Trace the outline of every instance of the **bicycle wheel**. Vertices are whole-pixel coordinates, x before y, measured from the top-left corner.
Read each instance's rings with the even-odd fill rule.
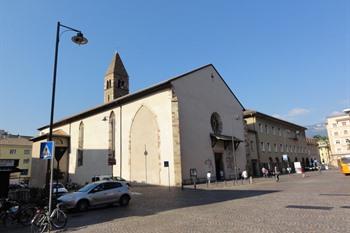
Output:
[[[6,227],[10,227],[17,223],[17,220],[13,214],[9,214],[7,212],[3,219],[3,222]]]
[[[46,215],[47,214],[41,213],[35,215],[32,221],[31,230],[32,233],[42,233],[48,231],[50,228],[50,223]]]
[[[57,229],[61,229],[65,227],[67,223],[67,217],[65,213],[61,210],[59,209],[55,209],[52,213],[50,217],[52,225]]]
[[[35,214],[35,208],[31,207],[27,207],[29,208],[25,208],[21,210],[18,216],[18,220],[21,224],[25,226],[29,226],[31,224],[31,220],[32,220]]]

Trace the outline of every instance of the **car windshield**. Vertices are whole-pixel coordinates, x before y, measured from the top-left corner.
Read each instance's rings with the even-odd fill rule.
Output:
[[[87,192],[94,188],[96,185],[97,184],[91,183],[87,185],[78,190],[78,192]]]
[[[349,164],[350,162],[350,157],[345,157],[341,158],[342,163]]]

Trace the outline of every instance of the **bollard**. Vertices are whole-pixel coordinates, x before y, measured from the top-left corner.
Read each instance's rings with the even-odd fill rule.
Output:
[[[252,176],[250,176],[249,181],[250,184],[253,184],[253,180]]]

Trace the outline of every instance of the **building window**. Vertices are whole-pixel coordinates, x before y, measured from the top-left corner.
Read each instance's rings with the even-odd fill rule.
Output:
[[[24,150],[24,155],[30,155],[30,150]]]
[[[280,152],[283,152],[283,144],[280,144]]]
[[[282,136],[282,133],[280,128],[278,128],[278,135],[281,136]]]
[[[342,126],[346,126],[346,121],[343,121],[342,124]]]
[[[296,150],[296,146],[294,144],[293,149],[294,153],[298,152]]]
[[[28,169],[22,169],[21,172],[21,176],[25,176],[28,175]]]
[[[24,159],[23,162],[23,164],[29,164],[30,160],[31,159]]]
[[[337,152],[341,152],[341,148],[337,148]]]
[[[264,142],[261,142],[261,150],[264,151],[265,151],[265,149]]]
[[[115,115],[113,111],[112,111],[109,118],[109,134],[108,141],[109,139],[108,146],[108,164],[110,165],[114,165],[116,164],[115,155]]]
[[[348,134],[348,130],[344,130],[343,134],[344,132],[344,134]]]
[[[252,141],[250,141],[250,145],[251,151],[254,151],[254,142]]]
[[[286,152],[290,152],[289,151],[287,143],[285,146],[286,150]]]
[[[265,125],[265,128],[266,134],[270,134],[269,133],[268,125]]]
[[[10,154],[16,154],[16,149],[10,149]]]
[[[274,144],[274,151],[277,152],[278,152],[277,144]]]
[[[335,128],[337,127],[337,124],[335,123],[332,124],[334,129]]]
[[[77,165],[79,166],[83,166],[83,150],[82,149],[78,149],[77,152]]]
[[[340,144],[340,140],[336,140],[336,142],[335,140],[336,144]]]
[[[271,147],[270,143],[267,143],[268,152],[269,151],[271,151]]]
[[[78,164],[76,165],[80,166],[83,166],[83,157],[84,141],[84,124],[82,121],[79,126],[79,133],[78,144],[78,148],[77,152]]]
[[[335,133],[334,131],[334,136],[338,136],[339,135],[337,131]]]
[[[259,123],[259,128],[261,133],[263,133],[263,127],[261,123]]]
[[[272,131],[273,135],[276,135],[275,127],[272,126]]]

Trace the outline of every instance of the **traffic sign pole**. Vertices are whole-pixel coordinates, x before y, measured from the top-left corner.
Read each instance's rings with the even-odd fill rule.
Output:
[[[49,199],[49,212],[47,212],[51,215],[52,198],[53,184],[53,167],[54,155],[55,147],[53,143],[52,146],[52,150],[51,154],[52,153],[51,157],[50,166],[51,171],[50,172],[50,182]],[[50,232],[50,227],[49,230]]]

